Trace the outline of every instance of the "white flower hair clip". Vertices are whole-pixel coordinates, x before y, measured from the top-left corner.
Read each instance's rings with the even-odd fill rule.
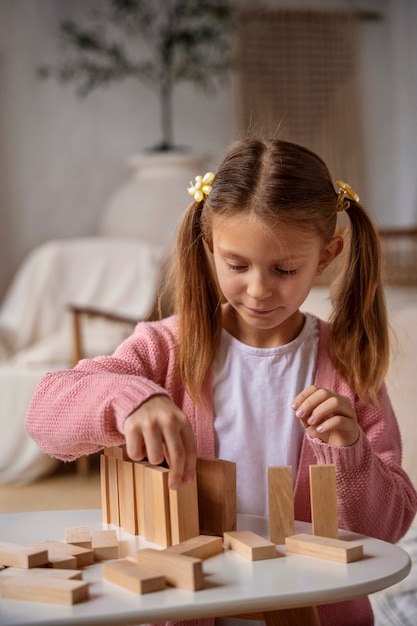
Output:
[[[348,184],[341,180],[334,182],[339,188],[336,204],[336,208],[337,212],[346,210],[350,208],[350,200],[357,202],[359,202],[359,197],[355,190]]]
[[[212,189],[212,183],[216,175],[212,172],[208,172],[203,176],[199,175],[195,177],[195,183],[190,182],[190,187],[187,188],[188,193],[192,196],[196,202],[200,202],[207,197],[210,193]]]

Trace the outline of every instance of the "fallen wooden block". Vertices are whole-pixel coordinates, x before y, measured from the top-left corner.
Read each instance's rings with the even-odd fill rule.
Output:
[[[262,560],[276,558],[279,556],[275,544],[267,540],[251,531],[245,530],[240,531],[232,531],[224,533],[224,541],[225,547],[236,552],[245,558],[252,561]]]
[[[9,577],[0,586],[1,597],[4,598],[35,602],[55,603],[69,605],[75,604],[88,598],[89,592],[89,583],[84,581],[63,579],[55,579],[48,577],[39,577],[28,575],[21,575],[23,576]]]
[[[37,549],[43,549],[53,553],[70,556],[75,557],[77,570],[83,567],[94,563],[94,553],[92,549],[84,548],[79,546],[58,541],[47,540],[31,545]]]
[[[119,559],[120,553],[120,544],[117,538],[116,531],[114,530],[101,530],[92,532],[92,547],[94,554],[95,560],[99,561],[104,560]]]
[[[47,567],[37,567],[29,569],[23,569],[15,567],[10,567],[0,572],[0,584],[7,577],[13,577],[22,575],[35,576],[59,578],[78,580],[82,580],[82,571],[73,569],[51,569]]]
[[[193,591],[196,591],[203,588],[203,581],[202,560],[189,556],[167,552],[166,550],[159,550],[148,548],[147,549],[139,550],[136,557],[137,563],[144,568],[158,574],[164,575],[168,584],[175,587],[178,587]]]
[[[92,540],[90,531],[87,526],[78,526],[72,527],[65,528],[65,542],[71,544],[90,549],[92,548]]]
[[[156,574],[145,569],[136,562],[129,559],[122,559],[103,564],[102,569],[102,574],[104,579],[123,587],[137,594],[143,594],[161,590],[165,588],[165,577],[160,574]]]
[[[25,546],[18,544],[6,542],[0,542],[0,563],[4,566],[9,566],[28,569],[48,564],[48,553],[46,547]]]
[[[347,563],[359,560],[363,557],[363,544],[357,542],[353,542],[330,538],[306,534],[299,534],[286,538],[285,543],[287,551],[308,556],[313,556],[319,558]]]
[[[199,535],[164,549],[165,552],[177,554],[181,554],[204,560],[217,554],[222,553],[223,549],[222,537],[207,535]]]
[[[76,557],[69,554],[65,554],[59,551],[49,547],[48,552],[48,560],[47,567],[54,569],[60,569],[77,570],[77,561]]]

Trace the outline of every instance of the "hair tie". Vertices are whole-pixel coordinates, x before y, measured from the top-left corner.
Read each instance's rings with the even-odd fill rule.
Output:
[[[203,176],[199,175],[195,177],[195,183],[190,182],[190,187],[187,188],[188,193],[192,196],[196,202],[200,202],[207,197],[210,193],[212,189],[212,183],[214,179],[215,175],[213,172],[208,172]]]
[[[339,187],[336,204],[336,209],[338,212],[350,209],[350,200],[357,202],[359,202],[359,197],[353,188],[348,184],[343,181],[339,180],[334,183]]]

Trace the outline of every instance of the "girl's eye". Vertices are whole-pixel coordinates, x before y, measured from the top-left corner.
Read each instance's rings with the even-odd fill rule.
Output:
[[[284,276],[288,276],[293,275],[298,271],[296,269],[288,270],[283,269],[279,268],[276,268],[278,273],[279,273]]]
[[[229,263],[228,266],[229,269],[233,271],[240,271],[245,269],[245,266],[238,265],[234,265]]]

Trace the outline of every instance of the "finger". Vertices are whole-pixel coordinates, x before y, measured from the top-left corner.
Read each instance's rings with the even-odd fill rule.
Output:
[[[291,407],[295,410],[297,410],[303,403],[306,399],[307,399],[318,390],[318,387],[314,385],[310,385],[310,386],[306,388],[296,396],[291,404]]]
[[[126,420],[124,427],[124,432],[126,443],[126,450],[128,457],[134,460],[139,461],[146,457],[146,449],[143,437],[141,431],[135,427],[134,423]]]
[[[320,388],[316,388],[310,387],[306,392],[309,390],[308,396],[306,393],[302,402],[299,403],[295,411],[296,417],[311,424],[313,422],[311,421],[313,411],[320,405],[326,401],[330,394],[328,390]]]

